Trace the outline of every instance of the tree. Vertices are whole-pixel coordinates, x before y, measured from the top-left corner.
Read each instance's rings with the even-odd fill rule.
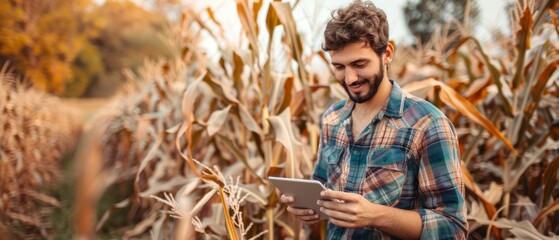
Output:
[[[67,82],[65,86],[64,97],[82,97],[86,92],[89,86],[105,76],[104,65],[102,61],[102,57],[98,48],[90,42],[86,42],[77,56],[74,60],[72,70],[73,75],[71,81]]]
[[[463,22],[468,3],[470,4],[468,21],[471,23],[477,22],[479,14],[479,8],[475,0],[470,0],[466,1],[460,0],[409,0],[404,8],[404,15],[409,28],[413,35],[419,37],[422,43],[427,43],[430,39],[437,26],[442,26],[453,21]],[[450,24],[449,35],[453,33],[457,30],[457,24]]]
[[[61,94],[65,93],[65,87],[73,78],[73,65],[74,61],[84,46],[90,38],[96,35],[98,27],[86,17],[92,4],[90,0],[48,0],[44,1],[28,0],[8,0],[0,2],[0,63],[10,62],[14,69],[15,73],[20,74],[33,82],[35,86],[50,93]]]
[[[166,26],[167,20],[164,15],[143,8],[128,0],[107,0],[100,6],[89,0],[0,0],[0,63],[9,62],[17,75],[23,76],[40,89],[58,95],[70,97],[93,96],[108,96],[123,82],[122,69],[127,68],[134,69],[141,65],[146,57],[152,58],[168,56],[174,51],[167,48],[161,37]]]
[[[175,51],[168,48],[163,38],[165,30],[168,26],[167,18],[163,15],[154,11],[139,6],[131,1],[106,1],[104,4],[96,8],[92,13],[93,18],[103,22],[103,26],[98,35],[90,41],[99,50],[103,67],[103,76],[95,78],[89,86],[85,93],[85,96],[92,97],[105,97],[110,95],[123,83],[125,78],[122,73],[122,70],[128,68],[134,71],[144,63],[145,58],[162,58],[170,56]]]

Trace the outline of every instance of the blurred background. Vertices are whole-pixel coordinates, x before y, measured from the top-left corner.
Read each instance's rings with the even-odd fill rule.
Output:
[[[328,54],[321,49],[323,29],[333,9],[348,5],[351,1],[320,1],[220,0],[203,2],[183,0],[1,0],[0,9],[0,239],[324,239],[325,224],[306,226],[287,214],[267,176],[310,178],[317,155],[320,116],[329,105],[347,96],[332,75]],[[390,26],[390,39],[396,47],[395,61],[389,66],[389,77],[397,81],[406,91],[430,101],[442,110],[456,126],[460,141],[463,174],[466,182],[470,239],[554,239],[559,233],[559,150],[559,19],[559,2],[555,0],[504,0],[488,1],[466,0],[399,0],[372,2],[386,12]]]

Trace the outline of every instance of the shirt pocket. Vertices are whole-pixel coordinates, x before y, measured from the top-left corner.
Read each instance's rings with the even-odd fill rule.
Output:
[[[405,180],[405,166],[407,155],[407,150],[395,147],[397,148],[380,148],[373,151],[367,156],[367,165],[364,179],[361,188],[363,191],[363,195],[370,201],[374,203],[390,206],[396,205],[401,194]]]
[[[335,186],[340,183],[340,179],[342,172],[341,166],[344,148],[337,146],[326,145],[324,149],[322,154],[328,164],[328,179],[326,187],[330,189],[338,189],[339,186]]]

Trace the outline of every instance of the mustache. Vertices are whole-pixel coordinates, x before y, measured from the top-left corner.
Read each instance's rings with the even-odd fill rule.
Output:
[[[363,84],[366,84],[368,81],[364,79],[363,80],[359,80],[349,85],[350,86],[355,86]]]

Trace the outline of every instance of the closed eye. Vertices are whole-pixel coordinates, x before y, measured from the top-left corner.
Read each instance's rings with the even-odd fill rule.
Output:
[[[333,65],[334,69],[339,70],[343,70],[345,68],[344,65]]]
[[[368,62],[364,61],[358,61],[360,62],[356,62],[352,64],[354,66],[352,67],[359,68],[363,68],[367,66]]]

